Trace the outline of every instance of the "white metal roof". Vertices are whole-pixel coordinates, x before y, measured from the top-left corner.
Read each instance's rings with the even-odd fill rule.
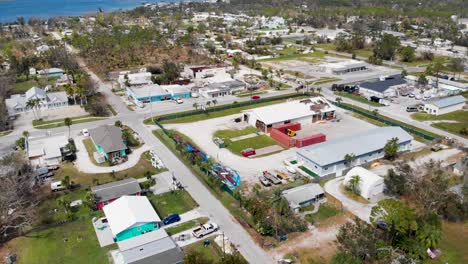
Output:
[[[338,162],[343,161],[346,154],[355,154],[358,158],[358,156],[378,150],[383,148],[388,141],[389,140],[395,137],[399,139],[399,143],[411,141],[414,138],[401,128],[399,127],[380,127],[372,129],[360,133],[321,143],[302,148],[296,151],[302,156],[303,156],[321,166],[329,165]]]
[[[429,102],[426,104],[431,104],[439,108],[444,108],[460,104],[464,104],[466,100],[463,96],[459,95],[457,96],[453,96],[435,100]]]
[[[346,174],[343,182],[346,186],[352,177],[358,175],[360,178],[359,184],[359,188],[361,195],[362,196],[367,199],[370,198],[373,188],[374,188],[379,185],[383,184],[383,178],[376,174],[368,170],[361,167],[354,167]]]
[[[116,236],[123,231],[129,228],[139,225],[151,222],[160,222],[161,220],[157,214],[146,196],[123,196],[122,197],[107,205],[102,208],[105,214],[112,232],[114,236]]]
[[[336,109],[324,98],[322,97],[310,97],[310,103],[303,103],[306,99],[297,100],[273,105],[251,109],[242,111],[244,113],[250,113],[254,115],[259,120],[267,124],[272,124],[288,120],[292,120],[309,116],[316,114],[316,112],[311,109],[312,105],[322,102],[328,105],[321,111],[331,111]]]

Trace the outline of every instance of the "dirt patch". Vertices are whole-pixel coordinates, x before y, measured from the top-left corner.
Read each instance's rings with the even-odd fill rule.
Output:
[[[318,227],[313,226],[310,230],[297,236],[294,236],[287,241],[282,243],[280,246],[268,252],[274,259],[280,259],[287,255],[293,255],[298,261],[298,263],[307,263],[308,260],[312,259],[321,263],[327,263],[336,251],[335,239],[341,225],[352,219],[344,215],[340,216],[331,218],[325,221]]]

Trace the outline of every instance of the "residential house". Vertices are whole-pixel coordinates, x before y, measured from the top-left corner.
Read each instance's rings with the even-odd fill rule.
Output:
[[[296,152],[297,160],[300,164],[304,166],[320,177],[326,176],[332,174],[337,176],[341,176],[343,171],[351,167],[369,163],[377,159],[383,158],[385,154],[383,150],[388,141],[394,138],[398,138],[399,152],[410,151],[413,137],[399,127],[379,127],[359,133],[298,149]],[[344,159],[346,155],[354,155],[355,159],[350,163]]]
[[[125,157],[127,154],[127,150],[128,148],[122,137],[122,130],[116,126],[110,125],[103,125],[89,130],[90,137],[97,151],[100,155],[104,156],[106,160],[112,161],[118,158]]]
[[[463,96],[459,95],[457,96],[453,96],[440,99],[432,100],[425,103],[423,108],[425,112],[429,114],[436,115],[440,115],[444,114],[463,109],[465,105],[466,100]]]
[[[103,207],[103,210],[113,235],[114,241],[118,242],[145,234],[159,229],[161,225],[161,220],[146,196],[122,196],[122,197]]]
[[[94,195],[96,199],[96,204],[98,209],[101,210],[105,205],[109,204],[119,198],[126,195],[134,195],[139,196],[141,193],[141,189],[139,184],[137,180],[133,178],[129,178],[122,180],[113,182],[101,185],[91,187],[91,191]]]
[[[34,99],[38,99],[39,103],[34,109],[40,111],[50,109],[54,109],[68,106],[68,97],[65,92],[57,92],[47,93],[44,90],[37,87],[33,87],[24,94],[16,94],[5,100],[9,116],[17,115],[24,112],[28,112],[34,110],[27,106],[28,101]]]
[[[320,185],[316,183],[310,183],[286,190],[282,192],[282,196],[287,200],[291,209],[296,212],[299,212],[301,208],[307,206],[312,205],[325,197],[324,191]]]
[[[40,137],[29,137],[26,142],[26,149],[28,157],[32,166],[35,167],[47,167],[58,166],[62,162],[64,149],[68,143],[67,136],[59,134],[61,135],[48,135]]]

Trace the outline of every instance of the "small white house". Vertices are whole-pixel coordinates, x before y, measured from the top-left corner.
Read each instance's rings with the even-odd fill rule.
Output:
[[[440,115],[444,114],[463,109],[466,99],[462,96],[459,95],[457,96],[448,97],[436,100],[430,101],[424,104],[424,111],[432,115]]]
[[[343,183],[344,185],[348,185],[353,176],[359,176],[360,180],[359,181],[359,185],[360,195],[364,198],[368,200],[372,199],[374,197],[379,194],[383,193],[384,187],[384,179],[376,174],[368,170],[361,167],[354,167],[346,174]]]

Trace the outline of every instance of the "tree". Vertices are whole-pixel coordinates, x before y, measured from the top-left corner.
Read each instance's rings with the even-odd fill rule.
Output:
[[[33,112],[33,116],[34,114],[35,119],[39,119],[39,117],[37,113],[36,115],[36,110],[37,108],[40,104],[40,100],[36,98],[37,99],[32,98],[34,99],[29,99],[26,103],[26,107],[31,109]]]
[[[11,238],[14,233],[23,231],[29,226],[37,220],[36,215],[36,208],[39,203],[37,196],[37,191],[33,185],[34,179],[34,174],[32,169],[29,164],[29,161],[25,159],[23,155],[19,153],[13,153],[0,158],[0,164],[1,168],[0,173],[0,177],[2,180],[2,184],[0,184],[0,216],[0,241],[5,241]]]
[[[352,176],[348,183],[347,188],[349,188],[350,191],[358,195],[361,193],[360,187],[359,187],[361,180],[360,176],[359,175],[355,175],[353,176]]]
[[[123,125],[121,121],[120,120],[116,120],[118,121],[115,121],[114,126],[121,128],[122,128]]]
[[[400,196],[404,194],[408,191],[407,183],[407,179],[406,175],[402,172],[397,171],[393,169],[389,169],[385,178],[384,179],[385,188],[387,193],[393,195]],[[411,171],[411,167],[409,165],[405,164],[408,168]]]
[[[206,104],[207,107],[210,107],[211,105],[211,101],[207,101]]]
[[[95,207],[96,202],[96,198],[94,194],[90,191],[88,191],[85,196],[84,201],[85,206],[86,206],[90,209],[94,209]]]
[[[360,260],[364,261],[368,261],[370,263],[378,258],[378,250],[381,245],[384,244],[375,228],[369,225],[360,219],[356,218],[353,222],[348,222],[340,227],[339,231],[337,235],[336,240],[338,245],[338,249],[342,252],[349,254]]]
[[[192,106],[197,110],[198,110],[199,106],[199,104],[195,102],[195,104],[194,102]]]
[[[375,47],[373,52],[375,57],[384,60],[393,60],[395,56],[396,51],[400,46],[400,40],[396,37],[392,35],[388,34],[384,34],[378,42],[376,42]]]
[[[218,102],[217,99],[213,99],[212,102],[213,105],[216,106]]]
[[[418,79],[418,81],[417,81],[419,85],[424,86],[426,86],[428,84],[428,80],[424,74],[421,74]]]
[[[378,115],[379,110],[377,109],[373,109],[372,112],[373,115],[376,116]]]
[[[387,159],[392,160],[397,156],[399,147],[399,142],[398,144],[399,139],[395,137],[387,141],[386,146],[385,144],[383,151],[384,149],[385,156]]]
[[[462,58],[451,58],[448,64],[448,68],[452,71],[454,76],[458,73],[460,79],[460,73],[464,71],[464,63]]]
[[[349,166],[353,165],[352,164],[356,159],[356,155],[354,153],[350,153],[345,155],[344,159],[348,165]]]
[[[67,138],[70,138],[71,128],[72,123],[72,119],[67,117],[67,118],[64,119],[64,123],[66,127],[67,126],[68,127],[69,137]]]
[[[435,225],[425,224],[418,231],[417,238],[422,244],[424,247],[429,248],[434,248],[438,245],[442,238],[442,233],[441,226],[439,225]]]
[[[344,100],[340,97],[338,97],[334,100],[339,104]]]
[[[377,205],[372,208],[370,217],[371,223],[375,224],[379,221],[383,221],[389,226],[390,232],[392,239],[398,234],[405,236],[408,236],[415,232],[418,228],[418,224],[416,220],[416,215],[413,209],[412,209],[407,206],[402,202],[398,200],[392,199],[385,199],[378,202]]]
[[[409,73],[405,70],[407,69],[403,69],[401,73],[402,78],[403,77],[406,77],[408,74]]]
[[[414,61],[415,57],[415,49],[411,47],[408,46],[401,49],[400,54],[402,61],[406,62],[410,62]]]
[[[71,183],[70,176],[66,175],[61,181],[62,185],[66,187],[64,188],[71,189],[72,185]]]
[[[445,67],[441,58],[435,58],[431,64],[426,68],[426,74],[428,75],[432,75],[436,77],[436,87],[438,88],[440,74],[443,70]]]

